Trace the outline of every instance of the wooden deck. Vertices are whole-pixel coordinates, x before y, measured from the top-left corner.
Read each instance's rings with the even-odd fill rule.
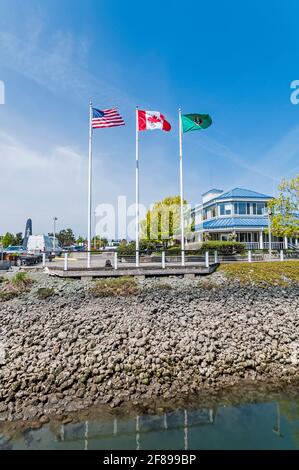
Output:
[[[207,267],[204,264],[200,265],[174,266],[169,266],[164,269],[161,267],[148,266],[136,267],[132,266],[124,267],[120,267],[119,269],[100,267],[82,268],[84,267],[69,267],[68,270],[64,270],[63,267],[53,266],[48,266],[45,268],[49,275],[64,278],[105,278],[110,277],[133,276],[145,278],[149,277],[181,276],[192,277],[212,274],[220,264],[215,263]]]

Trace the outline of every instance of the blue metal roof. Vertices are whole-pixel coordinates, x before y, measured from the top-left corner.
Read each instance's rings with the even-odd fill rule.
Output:
[[[202,194],[202,196],[204,196],[210,193],[219,193],[219,194],[223,193],[223,190],[214,188],[211,189]]]
[[[224,217],[222,218],[212,219],[199,224],[195,228],[195,230],[199,230],[204,229],[204,230],[221,229],[225,229],[229,228],[234,229],[247,227],[256,228],[266,228],[268,225],[268,221],[267,217]]]
[[[235,188],[231,190],[218,196],[217,195],[217,199],[222,199],[241,198],[245,198],[264,199],[268,199],[272,197],[270,196],[250,190],[242,188]]]

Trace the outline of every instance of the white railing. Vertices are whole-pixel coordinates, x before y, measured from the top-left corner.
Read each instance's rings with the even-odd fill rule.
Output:
[[[245,246],[246,250],[257,250],[261,249],[260,247],[260,243],[258,242],[243,242],[241,243]],[[284,242],[271,242],[271,249],[274,250],[278,250],[285,249],[285,247]],[[269,248],[269,242],[264,242],[263,245],[263,249],[268,250]],[[290,244],[288,244],[289,248],[294,249],[296,248]]]
[[[258,242],[243,242],[243,245],[244,243],[246,249],[249,250],[256,250],[260,249],[260,246]]]
[[[298,250],[299,252],[299,244],[296,244],[298,245],[292,243],[288,243],[288,248],[292,250]]]
[[[208,268],[212,265],[220,263],[271,261],[289,259],[299,259],[299,249],[292,249],[284,250],[284,243],[280,242],[272,242],[271,256],[268,250],[268,242],[264,244],[264,250],[257,249],[258,243],[252,242],[244,253],[220,253],[216,251],[211,252],[194,252],[186,250],[183,254],[179,252],[173,253],[165,251],[155,253],[151,255],[140,253],[138,259],[134,253],[130,255],[120,255],[116,252],[102,253],[91,253],[91,269],[99,270],[116,271],[137,267],[145,271],[151,268],[163,269],[172,268],[176,268],[181,266],[190,267],[204,266]],[[65,272],[86,269],[86,252],[82,253],[75,253],[65,252],[63,257],[52,260],[50,264],[44,255],[41,264],[41,268],[49,267],[56,268]]]
[[[283,242],[271,242],[271,249],[274,250],[283,250],[285,247]],[[269,249],[269,242],[264,242],[264,249]]]

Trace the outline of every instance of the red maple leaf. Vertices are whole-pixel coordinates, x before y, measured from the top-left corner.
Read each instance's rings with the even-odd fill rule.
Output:
[[[154,115],[149,117],[148,116],[148,121],[152,123],[157,123],[161,122],[161,120],[158,116]]]

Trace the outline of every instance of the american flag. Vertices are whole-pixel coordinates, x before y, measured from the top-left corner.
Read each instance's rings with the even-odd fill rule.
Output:
[[[116,108],[100,110],[95,108],[92,108],[92,118],[91,122],[92,124],[92,128],[103,128],[126,125],[123,119],[118,112]]]

